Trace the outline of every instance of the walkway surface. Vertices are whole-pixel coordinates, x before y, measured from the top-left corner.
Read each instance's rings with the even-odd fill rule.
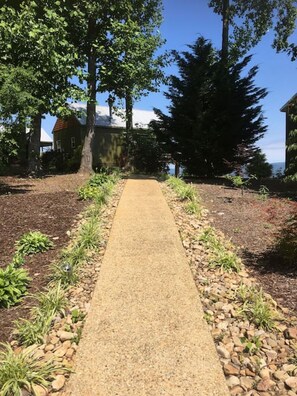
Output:
[[[173,217],[157,182],[152,179],[129,179],[124,189],[114,220],[109,241],[78,351],[76,361],[76,373],[72,375],[69,386],[70,394],[74,396],[152,396],[170,395],[175,396],[223,396],[229,394],[211,335],[203,318],[203,313],[198,295]]]

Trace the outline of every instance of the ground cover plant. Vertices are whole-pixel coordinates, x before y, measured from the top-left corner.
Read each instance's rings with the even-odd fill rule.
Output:
[[[296,215],[297,211],[296,192],[296,185],[285,183],[277,179],[265,180],[265,185],[270,192],[265,198],[259,197],[259,188],[263,182],[253,181],[242,197],[237,190],[230,188],[223,178],[206,180],[192,180],[193,185],[197,188],[204,206],[209,212],[209,216],[212,220],[212,226],[224,233],[227,239],[231,240],[233,245],[237,246],[239,256],[266,293],[271,293],[274,299],[284,306],[297,312],[297,286],[296,265],[297,259],[296,252],[297,240]]]
[[[201,210],[202,210],[198,194],[195,190],[191,184],[184,183],[186,182],[180,178],[175,178],[177,177],[170,176],[166,182],[173,190],[177,195],[180,200],[186,202],[184,207],[186,212],[190,214],[193,214],[199,217],[201,214]]]
[[[4,269],[0,269],[0,306],[7,308],[20,302],[22,298],[27,292],[27,288],[30,278],[27,271],[23,269],[19,268],[14,268],[14,266],[10,264]]]
[[[75,175],[60,175],[47,177],[40,179],[30,179],[15,177],[0,177],[0,268],[5,269],[11,262],[16,268],[21,267],[28,272],[31,279],[27,290],[30,296],[36,294],[47,285],[50,273],[50,263],[57,259],[59,253],[64,246],[69,243],[68,231],[78,220],[77,216],[85,206],[85,202],[77,199],[77,189],[86,179]],[[17,258],[15,246],[15,241],[19,239],[30,230],[40,230],[43,234],[51,236],[54,246],[50,249],[42,253],[42,261],[39,254],[26,256],[25,260],[21,255]],[[31,306],[35,305],[35,299],[27,297],[11,309],[0,308],[1,321],[0,332],[0,341],[7,341],[11,336],[14,326],[13,322],[20,318],[29,318]]]
[[[53,244],[50,240],[49,237],[43,234],[39,231],[30,231],[22,236],[16,243],[16,247],[18,255],[28,256],[26,255],[34,254],[47,251],[48,250],[53,246]]]
[[[102,210],[102,204],[94,200],[92,205],[85,212],[82,223],[76,231],[68,248],[63,253],[58,263],[65,277],[53,276],[53,280],[45,291],[39,293],[33,297],[36,302],[31,310],[29,319],[20,319],[15,323],[16,327],[15,333],[19,345],[25,346],[30,349],[30,345],[40,344],[45,342],[45,336],[50,330],[55,317],[63,318],[68,313],[66,294],[69,285],[72,283],[69,275],[75,268],[77,276],[77,281],[82,265],[88,262],[100,242],[100,235],[99,231],[100,221],[100,214]],[[35,391],[32,387],[36,382],[32,385],[28,382],[23,382],[23,371],[18,370],[18,361],[12,360],[14,376],[13,380],[2,385],[7,395],[17,394],[22,389],[26,389],[30,392],[34,393]],[[101,184],[99,188],[103,191],[104,195],[110,195],[113,187],[117,178],[110,176],[106,182]],[[70,313],[73,318],[73,323],[77,323],[83,320],[84,314],[77,309]],[[0,365],[9,359],[12,351],[10,347],[4,347],[4,351],[1,357]],[[47,377],[45,369],[44,375],[40,377],[42,386],[48,386],[47,380],[53,378]],[[80,335],[79,328],[74,339],[75,342],[79,340]],[[72,263],[73,267],[64,259],[73,257]],[[47,363],[39,357],[39,362],[41,367],[44,362],[47,367]],[[53,371],[57,374],[57,365],[53,366]],[[109,182],[108,188],[103,187]],[[111,185],[110,181],[111,177],[113,181]]]
[[[24,389],[32,394],[36,394],[37,390],[36,385],[46,388],[53,377],[57,367],[50,361],[45,362],[41,360],[37,353],[36,347],[20,351],[16,354],[9,344],[1,344],[0,349],[0,387],[2,396],[22,396]]]

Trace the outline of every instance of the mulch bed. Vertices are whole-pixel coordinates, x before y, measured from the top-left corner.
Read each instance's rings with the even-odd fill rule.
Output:
[[[49,236],[54,243],[54,248],[45,253],[27,257],[24,268],[28,270],[32,280],[29,286],[29,293],[33,294],[43,289],[49,281],[50,264],[57,258],[60,251],[69,241],[68,231],[78,219],[78,214],[85,208],[85,203],[78,200],[77,189],[84,181],[82,177],[75,175],[60,175],[37,180],[29,179],[22,179],[15,177],[0,177],[0,267],[5,267],[11,260],[15,250],[15,241],[29,231],[38,230]],[[20,304],[9,309],[0,309],[1,322],[0,331],[0,341],[6,341],[10,338],[14,321],[20,318],[27,318],[33,300],[27,298]]]
[[[221,179],[209,181],[204,180],[194,181],[204,205],[210,212],[209,216],[212,220],[214,227],[222,231],[227,237],[231,239],[234,245],[239,248],[239,253],[251,275],[255,277],[265,291],[270,293],[277,302],[297,313],[297,263],[289,264],[285,261],[283,255],[276,247],[278,242],[286,232],[288,220],[297,214],[296,190],[290,193],[290,199],[286,198],[283,190],[280,194],[272,193],[267,200],[261,200],[256,190],[247,190],[241,196],[241,191],[224,184]]]

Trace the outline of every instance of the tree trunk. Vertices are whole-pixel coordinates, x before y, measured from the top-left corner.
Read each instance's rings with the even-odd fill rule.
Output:
[[[32,119],[30,131],[30,137],[28,151],[28,173],[34,176],[38,176],[39,175],[41,171],[40,158],[40,145],[41,127],[42,115],[39,113]]]
[[[91,174],[93,171],[93,144],[95,132],[96,108],[96,56],[95,49],[93,45],[93,41],[94,33],[96,26],[96,20],[92,18],[89,22],[89,28],[90,46],[88,60],[88,79],[87,83],[88,91],[87,114],[86,127],[86,131],[83,146],[80,166],[79,173],[84,173]]]
[[[227,64],[228,63],[229,45],[229,14],[230,10],[229,9],[230,5],[229,0],[223,0],[222,19],[223,26],[222,31],[222,44],[221,57],[223,64]]]
[[[126,104],[126,128],[128,134],[133,128],[133,101],[132,97],[131,92],[127,91],[126,94],[125,102]]]

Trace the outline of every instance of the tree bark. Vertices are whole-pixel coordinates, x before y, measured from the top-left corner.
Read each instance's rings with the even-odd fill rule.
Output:
[[[41,173],[40,154],[40,146],[41,126],[42,116],[39,112],[39,114],[35,115],[31,122],[30,135],[28,150],[28,172],[33,176],[37,176]]]
[[[125,102],[126,108],[126,128],[128,134],[133,128],[133,101],[132,97],[131,92],[127,91],[126,94]]]
[[[90,46],[88,60],[88,82],[87,80],[88,94],[87,110],[86,131],[83,146],[80,166],[79,173],[84,173],[91,174],[93,171],[93,144],[95,132],[96,108],[96,73],[97,69],[96,64],[96,56],[95,49],[93,45],[93,38],[95,33],[96,25],[96,20],[92,18],[89,21],[89,30]]]
[[[222,44],[221,57],[223,64],[227,64],[228,62],[229,48],[229,20],[230,4],[229,0],[223,0],[222,19]]]

